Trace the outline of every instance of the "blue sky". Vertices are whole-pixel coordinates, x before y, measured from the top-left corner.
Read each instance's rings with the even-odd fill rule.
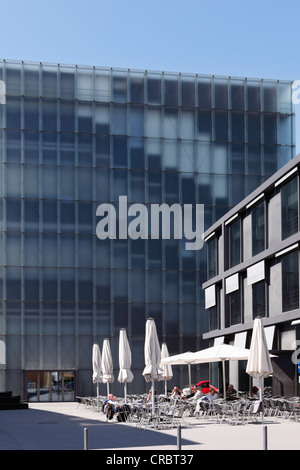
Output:
[[[115,67],[232,76],[300,80],[299,40],[300,0],[252,0],[248,2],[240,0],[153,0],[149,1],[139,0],[50,0],[11,0],[1,4],[0,57],[7,59]],[[297,118],[297,136],[300,144],[300,124]],[[300,114],[300,103],[295,110]]]

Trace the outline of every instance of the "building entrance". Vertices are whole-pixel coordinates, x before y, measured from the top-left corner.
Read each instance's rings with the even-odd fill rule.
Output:
[[[75,401],[74,391],[75,375],[74,371],[26,371],[26,399],[30,402],[37,402],[65,401]]]

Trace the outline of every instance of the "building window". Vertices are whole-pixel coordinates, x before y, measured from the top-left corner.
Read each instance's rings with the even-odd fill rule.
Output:
[[[228,294],[228,314],[230,326],[232,325],[239,324],[242,322],[241,308],[241,294],[240,289]]]
[[[298,250],[296,250],[287,255],[282,258],[282,304],[283,312],[299,308],[299,266],[298,259],[299,255]]]
[[[254,256],[259,253],[263,251],[265,247],[265,232],[264,201],[262,201],[253,208],[252,213],[252,255]]]
[[[240,263],[241,261],[241,236],[240,223],[240,219],[238,219],[229,226],[229,266],[230,268]]]
[[[212,331],[220,328],[220,288],[217,286],[215,286],[215,297],[216,295],[215,301],[215,305],[209,308],[209,330]]]
[[[218,256],[217,255],[217,239],[218,238],[214,237],[213,238],[207,241],[207,273],[208,279],[210,279],[218,274],[217,264],[217,260]]]
[[[265,295],[265,281],[259,281],[261,282],[254,283],[252,286],[252,290],[253,310],[253,319],[254,319],[259,316],[261,317],[265,317],[266,308]]]
[[[285,239],[298,231],[298,190],[297,177],[293,178],[281,188],[281,198],[282,220],[282,239]]]

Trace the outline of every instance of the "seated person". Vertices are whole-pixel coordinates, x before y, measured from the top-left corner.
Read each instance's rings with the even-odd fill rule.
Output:
[[[254,386],[253,385],[251,393],[251,397],[256,399],[260,399],[260,389],[258,387]],[[263,390],[262,392],[262,397],[263,395]]]
[[[210,390],[208,394],[206,395],[207,399],[207,400],[212,401],[218,398],[218,394],[219,390],[215,387],[211,385],[209,385],[209,390]]]
[[[146,403],[151,403],[152,401],[152,389],[150,389],[149,392]],[[154,401],[156,401],[156,394],[157,394],[156,390],[154,390]]]
[[[237,393],[232,384],[230,384],[227,389],[226,393],[226,397],[229,398],[233,398]]]
[[[202,393],[201,387],[195,387],[196,391],[194,396],[193,399],[196,400],[197,400],[203,396],[203,391]]]
[[[105,400],[103,410],[109,420],[111,420],[116,412],[118,411],[122,408],[116,401],[116,397],[112,395],[114,394],[109,394],[107,400]]]
[[[181,394],[181,392],[179,388],[180,387],[175,386],[172,391],[171,396],[171,398],[180,398]]]

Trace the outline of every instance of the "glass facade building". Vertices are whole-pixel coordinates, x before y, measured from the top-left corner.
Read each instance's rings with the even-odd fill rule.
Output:
[[[134,381],[130,386],[136,392],[145,391],[148,386],[143,379],[145,323],[149,315],[155,319],[160,341],[166,341],[170,354],[201,348],[203,332],[209,329],[202,285],[206,278],[206,250],[187,250],[183,239],[125,239],[121,238],[100,240],[96,235],[97,207],[108,202],[118,208],[119,196],[127,196],[129,206],[137,202],[149,208],[151,204],[204,204],[206,229],[294,156],[294,111],[292,103],[292,82],[79,66],[1,60],[0,66],[0,389],[12,390],[25,398],[36,400],[72,399],[76,395],[93,394],[91,354],[93,342],[97,342],[101,348],[104,338],[108,337],[112,348],[115,372],[114,394],[124,387],[117,382],[119,329],[126,328],[132,352]],[[187,368],[174,367],[174,384],[184,386],[187,382]],[[210,268],[214,272],[217,260],[212,260]],[[192,374],[201,374],[196,367]],[[256,223],[260,224],[258,212]]]

